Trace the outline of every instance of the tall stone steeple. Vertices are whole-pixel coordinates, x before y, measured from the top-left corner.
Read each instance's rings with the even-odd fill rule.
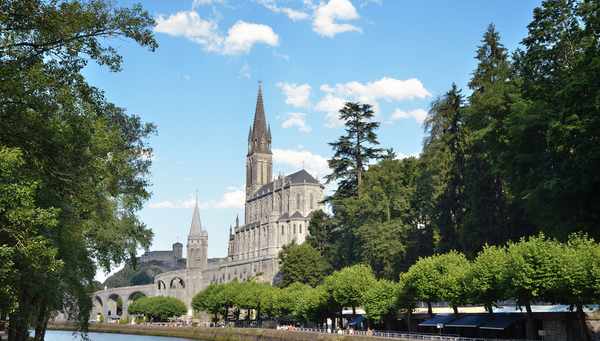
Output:
[[[273,166],[272,162],[271,141],[271,134],[270,127],[266,123],[261,86],[262,81],[259,81],[259,87],[253,125],[250,129],[248,140],[247,170],[246,189],[246,199],[250,196],[263,185],[272,181],[272,172]]]
[[[188,234],[187,253],[187,268],[191,269],[196,268],[204,268],[207,263],[207,249],[208,235],[207,231],[202,228],[199,212],[198,200],[196,199],[194,211],[189,236]]]

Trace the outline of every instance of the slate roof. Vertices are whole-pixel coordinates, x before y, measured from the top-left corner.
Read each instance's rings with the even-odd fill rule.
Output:
[[[281,220],[285,220],[289,219],[289,215],[287,212],[283,214],[278,220],[278,221]]]
[[[290,174],[285,177],[285,185],[290,184],[303,184],[306,179],[306,183],[315,184],[320,184],[317,180],[305,170],[301,170],[294,173]],[[261,187],[255,192],[253,196],[258,196],[273,191],[274,183],[275,182],[271,182],[266,184]]]
[[[290,218],[291,219],[302,219],[304,218],[300,212],[296,211]]]

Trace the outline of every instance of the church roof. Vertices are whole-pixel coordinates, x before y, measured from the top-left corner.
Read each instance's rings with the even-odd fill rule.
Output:
[[[270,127],[267,126],[262,95],[262,91],[259,84],[259,88],[256,106],[253,125],[250,129],[248,141],[252,147],[250,152],[271,153],[270,148],[271,134]],[[252,142],[256,140],[256,143]]]
[[[294,173],[287,175],[285,178],[284,186],[290,184],[303,184],[306,180],[306,183],[315,184],[319,184],[319,181],[317,180],[305,170],[301,170]],[[257,190],[252,196],[257,196],[273,191],[274,186],[274,182],[271,182],[264,185]]]
[[[304,218],[300,212],[298,211],[297,211],[289,218],[291,219],[295,219],[299,218],[302,219]]]
[[[289,183],[295,184],[304,183],[305,180],[307,184],[308,183],[312,183],[317,184],[320,183],[306,171],[305,169],[298,171],[287,176],[286,177],[286,182],[291,182]]]
[[[278,220],[285,220],[289,219],[289,215],[287,212],[283,214]]]
[[[189,236],[200,237],[202,234],[202,229],[200,217],[199,213],[199,209],[197,199],[196,201],[190,231]]]

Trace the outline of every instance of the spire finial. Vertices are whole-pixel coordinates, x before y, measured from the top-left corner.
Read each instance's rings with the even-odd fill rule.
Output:
[[[305,161],[303,160],[302,162],[303,166],[303,171],[305,168]]]
[[[259,82],[259,88],[262,82],[261,78],[261,74],[259,72],[259,79],[258,84]]]
[[[196,190],[196,202],[198,199],[198,190]]]

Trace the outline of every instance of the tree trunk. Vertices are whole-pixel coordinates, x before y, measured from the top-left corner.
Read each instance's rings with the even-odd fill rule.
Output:
[[[457,306],[453,304],[452,306],[454,314],[455,319],[458,319],[459,317],[458,307]]]
[[[527,302],[525,306],[526,308],[526,332],[527,340],[534,340],[536,337],[536,333],[530,302]]]
[[[46,297],[41,300],[41,304],[39,308],[36,323],[34,341],[40,341],[44,339],[45,329],[48,312],[47,306],[49,299]]]
[[[428,311],[429,318],[433,318],[434,316],[432,310],[432,306],[430,301],[425,302],[427,303]]]
[[[491,302],[490,304],[486,304],[486,307],[490,315],[490,320],[493,320],[494,318],[493,309],[493,305]]]
[[[411,333],[413,332],[412,315],[412,308],[409,307],[407,311],[407,317],[408,329],[409,333]]]
[[[586,318],[581,301],[577,300],[576,301],[577,315],[579,320],[580,326],[582,333],[582,335],[585,341],[591,341],[591,337],[590,336],[588,327],[586,323]]]

